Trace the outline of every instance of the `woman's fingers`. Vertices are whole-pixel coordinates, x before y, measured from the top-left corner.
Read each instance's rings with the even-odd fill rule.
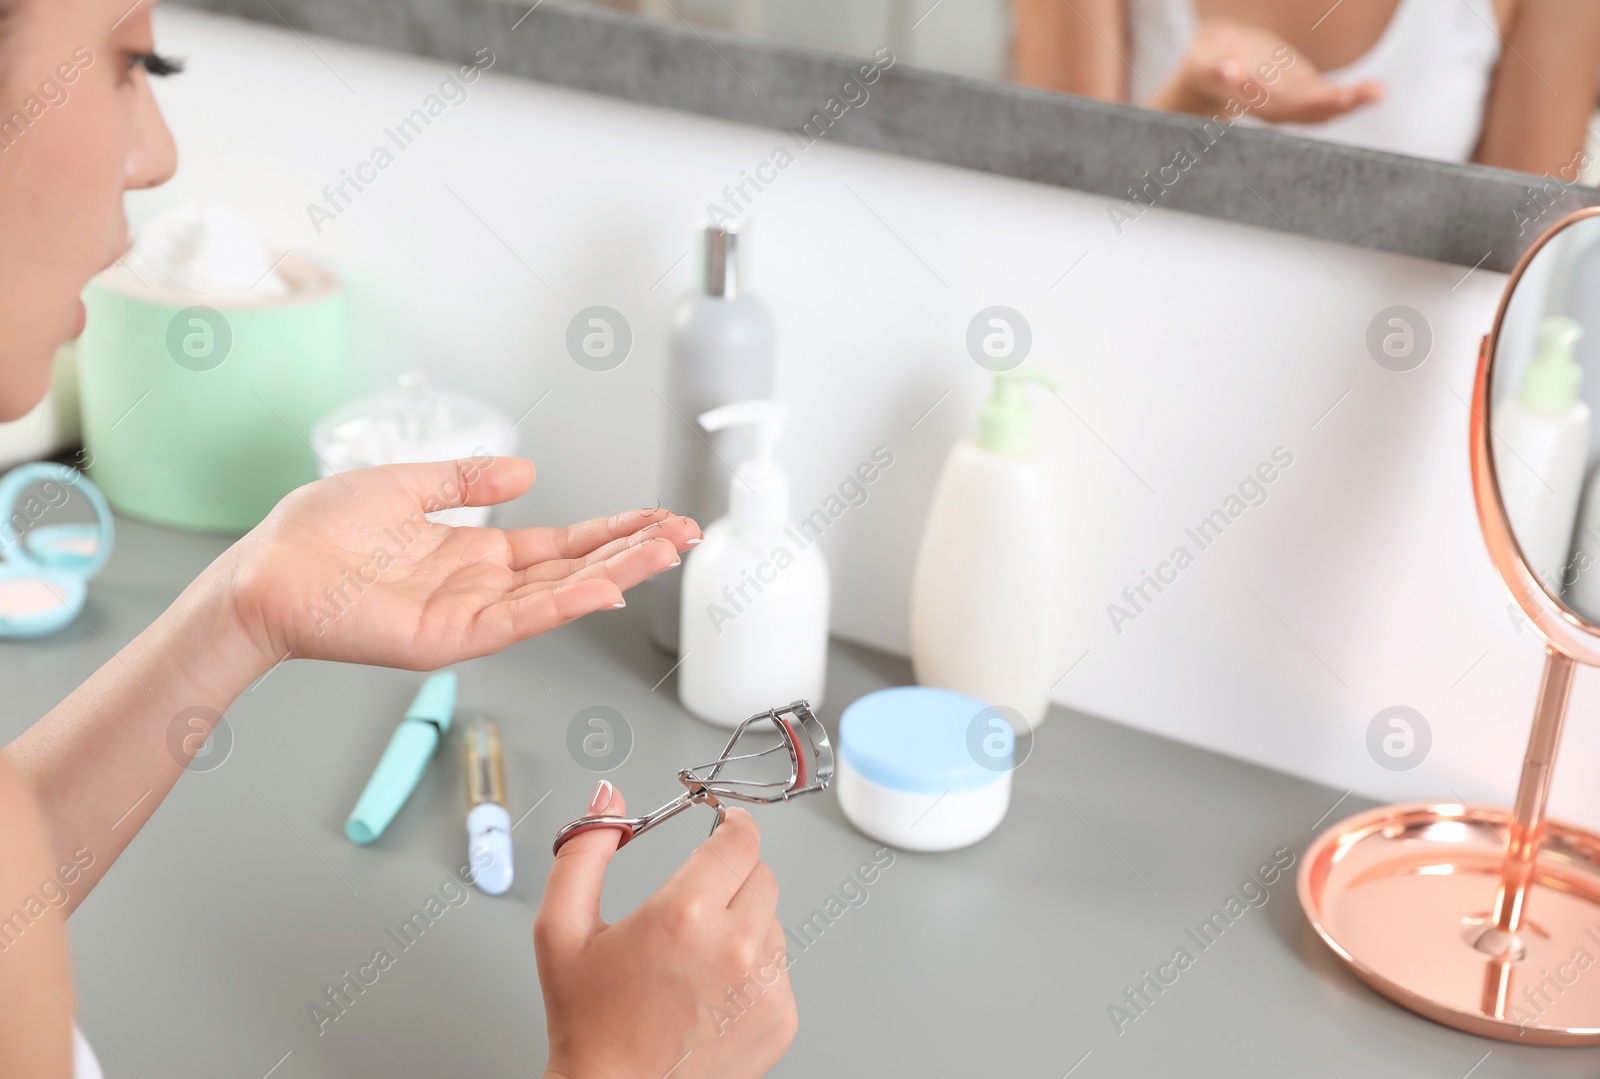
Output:
[[[616,829],[604,828],[578,834],[562,845],[555,857],[536,920],[535,933],[539,941],[561,946],[581,942],[604,924],[600,916],[600,902],[605,871],[619,844],[621,833]],[[625,798],[607,781],[601,781],[584,815],[625,815]]]
[[[669,538],[657,537],[627,549],[603,561],[587,566],[572,576],[569,580],[583,580],[601,578],[610,580],[626,591],[652,576],[679,563],[681,557],[675,544]]]
[[[518,584],[523,584],[562,579],[597,563],[603,562],[632,548],[656,539],[664,539],[673,544],[674,551],[686,550],[700,535],[699,527],[690,519],[674,516],[659,527],[650,526],[609,542],[581,557],[557,559],[535,564],[519,570]]]
[[[623,592],[680,561],[671,540],[655,537],[561,580],[536,582],[511,587],[497,602],[487,602],[475,618],[493,639],[478,642],[486,652],[492,652],[518,641],[554,629],[592,612],[624,606]]]
[[[774,916],[771,921],[765,941],[769,955],[775,954],[786,951],[787,937],[781,922]]]
[[[762,949],[763,967],[757,972],[764,977],[771,977],[774,982],[788,969],[787,946],[787,936],[782,925],[774,915],[768,921]],[[787,1050],[787,1042],[781,1048]]]
[[[700,897],[717,908],[726,907],[738,891],[745,886],[759,860],[760,834],[753,817],[742,808],[728,809],[724,821],[709,838],[696,849],[660,890],[664,894],[682,902]],[[753,887],[759,888],[759,880]]]
[[[738,921],[756,929],[772,921],[776,915],[779,891],[777,880],[774,873],[766,863],[758,861],[728,903],[728,908]]]
[[[566,587],[574,583],[599,580],[610,581],[618,589],[617,598],[621,598],[620,592],[634,587],[650,577],[678,563],[681,557],[670,540],[658,537],[628,548],[603,561],[586,566],[561,581],[545,581],[533,580],[514,588],[509,595],[511,599],[518,600],[557,588]]]
[[[664,509],[631,510],[606,518],[598,518],[561,528],[530,528],[508,531],[507,537],[512,546],[511,568],[521,570],[554,560],[581,559],[614,541],[642,533],[661,532],[673,538],[680,547],[700,535],[699,526],[690,519],[679,517]]]
[[[1374,81],[1349,86],[1330,83],[1324,84],[1317,93],[1301,104],[1293,118],[1302,122],[1323,122],[1382,99],[1383,85]]]
[[[525,459],[510,457],[493,458],[469,458],[431,463],[382,466],[381,470],[408,489],[424,512],[464,506],[490,506],[519,497],[530,489],[535,477],[534,465]]]
[[[1363,103],[1369,102],[1374,103],[1382,100],[1386,92],[1386,84],[1379,80],[1368,80],[1355,84],[1351,88]]]
[[[1226,96],[1238,90],[1246,80],[1246,69],[1245,62],[1238,47],[1231,44],[1224,48],[1204,66],[1204,76],[1210,84],[1210,88],[1220,96]]]
[[[494,629],[499,647],[489,647],[490,652],[561,626],[593,612],[623,606],[622,589],[614,582],[602,576],[581,580],[570,580],[554,585],[530,586],[497,603],[488,606],[479,616],[480,621]]]

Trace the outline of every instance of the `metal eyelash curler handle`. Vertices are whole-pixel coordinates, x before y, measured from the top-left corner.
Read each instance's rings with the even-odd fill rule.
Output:
[[[740,723],[717,760],[681,770],[677,775],[687,791],[658,809],[642,816],[588,816],[572,821],[558,831],[552,848],[555,853],[573,836],[598,829],[614,829],[620,832],[618,849],[646,831],[699,803],[709,805],[717,811],[712,831],[725,820],[724,799],[755,804],[786,802],[792,797],[826,790],[834,775],[834,756],[826,730],[811,712],[808,701],[801,700],[751,716]],[[782,750],[790,759],[790,778],[780,782],[722,778],[727,765],[760,758]],[[751,753],[734,754],[736,745],[754,725],[770,721],[782,736],[778,744]]]

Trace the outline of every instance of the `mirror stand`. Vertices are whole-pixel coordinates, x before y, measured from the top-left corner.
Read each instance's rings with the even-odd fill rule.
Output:
[[[1520,961],[1526,950],[1519,936],[1526,907],[1526,898],[1545,827],[1545,813],[1553,770],[1577,664],[1575,660],[1547,646],[1545,666],[1507,838],[1507,850],[1489,926],[1475,943],[1481,952]]]
[[[1516,1005],[1512,993],[1517,965],[1526,961],[1528,953],[1525,923],[1529,890],[1536,880],[1535,867],[1546,832],[1545,812],[1557,753],[1578,662],[1548,646],[1534,718],[1506,840],[1507,847],[1489,925],[1480,933],[1473,945],[1492,959],[1485,972],[1480,1012],[1488,1017],[1509,1016]],[[1564,983],[1558,973],[1557,985]]]
[[[1531,1045],[1600,1045],[1600,836],[1546,819],[1544,807],[1577,662],[1552,648],[1548,654],[1515,805],[1510,809],[1453,803],[1383,806],[1338,823],[1317,837],[1303,861],[1298,884],[1301,902],[1316,931],[1354,973],[1390,999],[1435,1021],[1480,1035]]]
[[[1536,723],[1516,811],[1457,803],[1384,806],[1339,823],[1315,839],[1302,865],[1298,894],[1314,928],[1351,970],[1386,997],[1437,1022],[1480,1035],[1531,1045],[1600,1045],[1600,837],[1542,818],[1553,750],[1573,661],[1552,654],[1540,711],[1549,722]]]

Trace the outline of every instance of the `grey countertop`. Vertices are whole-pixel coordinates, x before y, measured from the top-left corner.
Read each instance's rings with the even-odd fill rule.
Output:
[[[453,745],[377,844],[357,849],[341,833],[346,813],[421,678],[415,673],[297,661],[279,666],[226,714],[233,747],[186,777],[71,923],[83,1019],[109,1077],[413,1077],[538,1074],[547,1048],[530,931],[556,827],[580,813],[597,778],[566,751],[566,726],[581,709],[604,704],[625,715],[635,738],[630,758],[609,775],[639,807],[671,795],[677,768],[714,755],[726,737],[678,708],[668,659],[649,645],[642,602],[461,666],[460,709],[489,712],[503,727],[519,880],[506,897],[471,892],[403,952],[384,933],[434,894],[464,859],[464,777]],[[942,856],[899,853],[865,893],[840,888],[877,846],[845,821],[832,793],[759,812],[767,858],[782,884],[781,921],[796,928],[833,895],[857,899],[795,961],[801,1034],[773,1076],[1260,1076],[1575,1077],[1600,1071],[1600,1050],[1533,1049],[1484,1040],[1438,1026],[1391,1006],[1348,975],[1302,919],[1290,875],[1205,951],[1185,935],[1279,848],[1302,852],[1317,823],[1364,807],[1354,796],[1058,708],[1016,778],[1011,815],[986,842]],[[224,544],[121,520],[117,552],[93,587],[84,622],[47,641],[0,644],[0,677],[9,692],[3,735],[13,737],[147,624]],[[663,827],[619,854],[609,875],[604,913],[619,918],[656,888],[704,834],[705,820]],[[823,719],[831,728],[850,699],[910,677],[903,660],[842,643],[833,649]],[[1107,1012],[1130,985],[1186,945],[1195,962],[1120,1035]],[[396,959],[321,1035],[308,1007],[381,947]]]

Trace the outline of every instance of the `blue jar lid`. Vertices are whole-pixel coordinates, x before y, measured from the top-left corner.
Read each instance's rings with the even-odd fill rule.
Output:
[[[936,795],[982,788],[1001,780],[1010,769],[1016,739],[1008,723],[979,699],[941,689],[910,685],[877,691],[852,702],[844,711],[840,723],[840,758],[862,777],[879,786],[908,793]]]

